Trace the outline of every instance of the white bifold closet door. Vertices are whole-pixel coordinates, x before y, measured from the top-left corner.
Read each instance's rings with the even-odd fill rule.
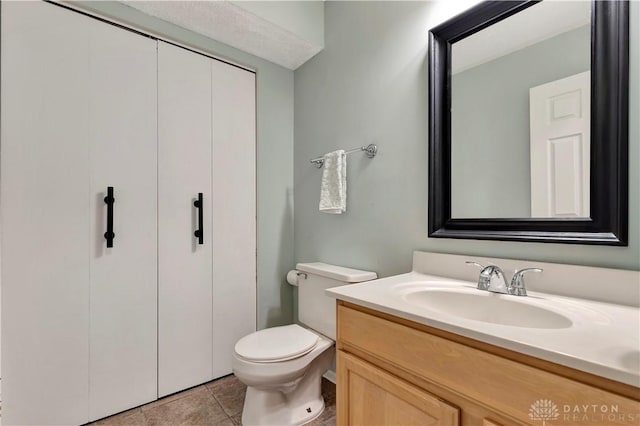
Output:
[[[213,283],[213,376],[220,377],[232,372],[232,357],[235,344],[240,338],[256,330],[256,170],[256,115],[255,74],[219,61],[212,60],[213,116]]]
[[[93,420],[155,400],[157,396],[157,86],[156,41],[91,19],[90,35],[91,45],[89,61],[90,73],[90,201],[91,205],[90,252],[90,294],[89,387],[90,403],[89,418]],[[115,237],[112,248],[106,248],[104,235],[107,210],[104,199],[108,185],[114,188],[113,220]]]
[[[159,298],[158,359],[159,365],[158,390],[161,397],[212,379],[212,291],[211,160],[212,156],[211,137],[212,132],[211,109],[211,66],[209,58],[159,41],[158,46],[158,112],[159,124],[158,147],[158,204],[159,226]],[[199,193],[203,193],[203,244],[199,245],[194,233],[199,227],[197,208],[193,205]]]
[[[41,2],[2,2],[1,71],[1,182],[0,199],[2,227],[2,423],[7,425],[80,424],[88,420],[89,376],[89,314],[90,244],[89,136],[88,21],[57,7]]]
[[[231,362],[235,341],[256,329],[255,119],[255,75],[245,70],[163,42],[158,43],[159,150],[158,155],[159,274],[158,389],[161,396],[231,373]],[[200,227],[197,209],[193,203],[199,193],[203,193],[203,241],[201,245],[193,233]]]
[[[2,423],[7,424],[81,424],[152,400],[157,397],[156,223],[156,62],[155,41],[44,2],[2,2],[2,155],[1,159],[2,271]],[[105,248],[106,206],[104,200],[107,185],[115,188],[113,248]]]

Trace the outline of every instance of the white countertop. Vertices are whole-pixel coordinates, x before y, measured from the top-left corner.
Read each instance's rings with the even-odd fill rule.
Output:
[[[349,302],[429,326],[587,372],[613,380],[640,387],[640,308],[535,292],[530,291],[527,297],[499,295],[493,297],[514,298],[518,301],[547,309],[559,313],[571,320],[571,325],[565,328],[546,329],[511,326],[468,319],[433,310],[407,302],[403,296],[402,288],[408,285],[444,289],[463,290],[476,288],[476,282],[463,281],[414,272],[362,283],[342,286],[325,290],[328,296]]]

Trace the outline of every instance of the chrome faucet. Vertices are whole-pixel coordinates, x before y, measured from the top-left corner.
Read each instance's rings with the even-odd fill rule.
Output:
[[[524,274],[531,271],[536,272],[543,272],[542,268],[526,268],[516,271],[509,284],[508,284],[504,274],[500,267],[493,265],[485,266],[476,262],[470,261],[464,262],[469,265],[478,266],[481,270],[479,275],[477,288],[481,290],[510,295],[523,296],[527,295],[524,278]]]

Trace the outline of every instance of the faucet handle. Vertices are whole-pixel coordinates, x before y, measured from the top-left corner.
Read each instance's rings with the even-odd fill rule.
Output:
[[[488,267],[474,261],[465,261],[466,265],[471,265],[479,267],[481,269],[480,274],[478,279],[477,288],[481,290],[488,290],[491,278],[490,274],[487,274],[487,269]]]
[[[533,267],[535,268],[526,268],[516,271],[511,281],[510,294],[520,296],[527,296],[525,285],[524,274],[528,272],[543,272],[543,269]]]
[[[480,269],[484,269],[485,267],[485,266],[477,262],[473,261],[465,261],[465,264],[469,265],[473,265],[479,267]]]

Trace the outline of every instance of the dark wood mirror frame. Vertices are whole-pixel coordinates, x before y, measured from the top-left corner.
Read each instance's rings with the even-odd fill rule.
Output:
[[[628,230],[628,115],[629,79],[629,5],[627,0],[592,1],[591,46],[591,135],[590,218],[569,219],[561,218],[536,219],[526,218],[482,218],[456,219],[451,217],[451,66],[452,44],[539,2],[528,0],[524,1],[486,1],[432,29],[429,38],[429,164],[428,231],[430,237],[591,244],[626,246]]]

